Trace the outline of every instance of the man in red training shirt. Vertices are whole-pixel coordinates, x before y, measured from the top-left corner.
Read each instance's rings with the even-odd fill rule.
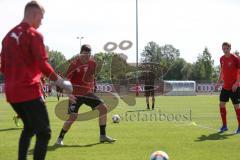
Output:
[[[85,104],[89,106],[94,110],[98,110],[99,112],[99,116],[100,138],[100,142],[115,142],[116,140],[112,138],[107,136],[105,131],[107,119],[107,107],[101,99],[94,94],[95,84],[95,80],[94,76],[96,67],[96,62],[92,59],[94,58],[90,58],[91,54],[91,47],[88,45],[83,45],[81,48],[80,55],[72,61],[69,67],[66,75],[73,85],[73,94],[76,98],[74,102],[70,102],[69,109],[70,118],[65,122],[57,140],[56,144],[61,145],[63,145],[63,139],[65,135],[70,128],[71,126],[77,118],[78,114],[78,111],[81,105]]]
[[[226,109],[226,102],[228,102],[230,97],[234,106],[238,122],[238,129],[236,130],[236,134],[240,133],[240,104],[239,106],[240,100],[240,90],[239,86],[240,78],[239,74],[240,62],[239,58],[235,55],[230,53],[231,49],[231,44],[225,41],[222,45],[222,49],[224,53],[224,55],[220,58],[220,62],[221,70],[218,82],[219,85],[223,80],[223,85],[220,96],[220,110],[222,122],[222,126],[220,129],[220,133],[224,132],[228,130],[226,114],[227,114]]]
[[[18,160],[26,160],[31,139],[36,134],[36,142],[33,155],[35,160],[44,160],[47,151],[47,147],[51,134],[48,115],[47,112],[43,97],[42,89],[40,81],[42,74],[49,78],[57,85],[65,89],[70,94],[72,91],[72,86],[69,81],[65,81],[57,75],[47,61],[48,58],[43,41],[43,36],[36,30],[40,25],[43,18],[44,9],[37,1],[30,1],[25,5],[24,16],[22,22],[9,31],[2,42],[1,59],[1,72],[3,73],[5,86],[5,92],[7,100],[11,105],[14,110],[22,119],[24,127],[19,140]]]

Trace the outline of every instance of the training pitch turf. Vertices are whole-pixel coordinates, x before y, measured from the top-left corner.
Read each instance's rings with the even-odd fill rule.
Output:
[[[165,151],[169,156],[171,160],[198,160],[202,159],[211,160],[239,160],[240,154],[239,150],[240,148],[240,135],[233,134],[237,127],[236,115],[230,102],[227,107],[229,132],[218,134],[217,131],[221,124],[218,106],[218,96],[169,97],[161,96],[156,98],[156,105],[154,111],[146,111],[145,98],[137,98],[137,104],[134,106],[128,106],[121,100],[116,109],[109,113],[108,118],[107,134],[112,137],[117,139],[117,142],[113,144],[99,144],[99,133],[98,120],[80,121],[75,123],[65,137],[64,142],[64,146],[57,148],[54,144],[61,129],[63,121],[57,118],[55,114],[55,107],[58,102],[56,97],[47,98],[47,106],[49,114],[52,132],[52,136],[48,147],[47,160],[102,160],[148,160],[152,152],[159,150]],[[0,160],[12,160],[17,159],[17,152],[18,140],[20,135],[21,129],[16,127],[13,121],[14,112],[4,99],[1,99],[0,108]],[[118,114],[123,118],[119,124],[113,124],[111,118],[113,114]],[[32,159],[33,150],[35,138],[33,138],[29,153],[29,159]],[[90,110],[84,106],[79,111],[84,112]]]

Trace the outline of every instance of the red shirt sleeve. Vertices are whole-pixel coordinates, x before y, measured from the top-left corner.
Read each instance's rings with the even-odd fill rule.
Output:
[[[220,68],[222,68],[223,62],[223,57],[221,57],[220,60]]]
[[[54,71],[53,69],[47,61],[41,61],[43,62],[39,62],[40,70],[41,68],[42,73],[50,79],[50,80],[55,81],[58,79],[57,76],[57,75]]]
[[[39,33],[35,35],[34,35],[31,42],[32,42],[31,49],[33,55],[33,59],[38,62],[41,72],[47,77],[54,81],[57,80],[57,76],[53,69],[47,61],[48,59],[48,55],[45,49],[45,46],[43,42],[43,38],[41,34]]]

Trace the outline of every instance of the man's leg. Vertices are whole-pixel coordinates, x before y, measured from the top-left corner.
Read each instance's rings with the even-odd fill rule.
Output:
[[[41,98],[38,99],[33,101],[32,101],[24,103],[24,107],[26,107],[26,113],[31,123],[33,130],[36,135],[36,142],[34,150],[34,156],[33,154],[34,160],[44,160],[46,155],[48,143],[50,139],[51,135],[50,125],[45,103],[43,99]]]
[[[221,127],[220,132],[223,132],[227,130],[227,117],[226,106],[226,102],[220,102],[219,106],[220,108],[220,113],[222,121],[222,129]]]
[[[56,92],[57,94],[56,95],[59,102],[59,87],[56,87]]]
[[[156,96],[152,95],[152,110],[154,110],[155,106],[155,97]]]
[[[100,135],[106,135],[106,130],[105,132],[107,120],[107,107],[103,104],[101,104],[96,107],[96,108],[99,112],[99,121],[100,131]]]
[[[107,106],[104,104],[102,103],[98,105],[95,109],[97,109],[99,112],[99,120],[100,136],[100,142],[109,142],[111,143],[116,141],[117,140],[110,137],[109,138],[106,134],[106,130],[107,116]]]
[[[63,145],[63,140],[65,135],[68,131],[74,122],[76,121],[78,114],[79,107],[83,104],[82,100],[83,99],[79,97],[78,99],[77,97],[77,101],[78,102],[70,104],[72,103],[70,101],[69,104],[68,112],[70,115],[67,121],[65,121],[63,126],[58,137],[56,144],[59,145]]]
[[[236,131],[237,134],[240,133],[240,105],[238,104],[234,104],[234,106],[235,110],[238,123],[238,129]]]
[[[112,138],[106,135],[106,131],[107,115],[107,107],[104,103],[99,97],[92,93],[93,94],[88,94],[85,98],[84,103],[89,106],[91,106],[92,109],[100,111],[99,112],[99,120],[100,136],[100,142],[110,142],[108,143],[114,142],[117,140]]]
[[[230,101],[229,100],[229,98],[231,95],[230,91],[224,90],[226,89],[222,89],[220,95],[220,100],[219,109],[222,121],[222,127],[220,129],[219,133],[220,133],[224,132],[228,130],[227,125],[227,115],[226,106],[226,102]]]
[[[12,104],[11,103],[12,107],[18,115],[19,116],[21,116],[23,123],[24,127],[19,140],[18,158],[18,160],[26,160],[27,158],[27,154],[28,150],[31,140],[31,139],[34,134],[33,129],[32,129],[30,120],[27,116],[22,105],[19,103],[17,104]]]
[[[146,94],[146,99],[147,109],[149,110],[150,109],[149,104],[149,96],[150,95]]]
[[[236,130],[236,134],[239,134],[240,132],[240,88],[237,88],[236,92],[233,92],[232,95],[231,99],[233,103],[236,114],[237,119],[238,123],[238,129]]]
[[[154,97],[155,93],[154,86],[151,87],[151,91],[152,103],[152,110],[154,110],[155,104],[155,95]]]
[[[59,145],[63,145],[63,140],[65,135],[69,130],[72,125],[76,120],[78,115],[77,113],[73,113],[71,114],[70,115],[70,116],[67,121],[65,121],[63,126],[58,137],[56,144]]]

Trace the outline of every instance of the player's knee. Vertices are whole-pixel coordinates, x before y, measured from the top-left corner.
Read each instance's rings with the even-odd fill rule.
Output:
[[[225,103],[220,102],[219,107],[221,108],[225,108],[226,107]]]
[[[29,136],[27,137],[31,137],[35,134],[34,133],[33,129],[24,127],[23,132],[22,130],[22,134]]]
[[[37,132],[36,135],[37,139],[40,139],[44,141],[49,141],[51,137],[51,131],[48,127],[47,129]]]
[[[106,114],[107,112],[107,106],[105,104],[101,104],[98,108],[98,109],[101,115],[102,114]]]
[[[77,114],[71,114],[68,120],[69,123],[74,123],[72,122],[76,121],[77,117]]]
[[[235,111],[236,109],[240,109],[240,105],[238,104],[234,104]]]

